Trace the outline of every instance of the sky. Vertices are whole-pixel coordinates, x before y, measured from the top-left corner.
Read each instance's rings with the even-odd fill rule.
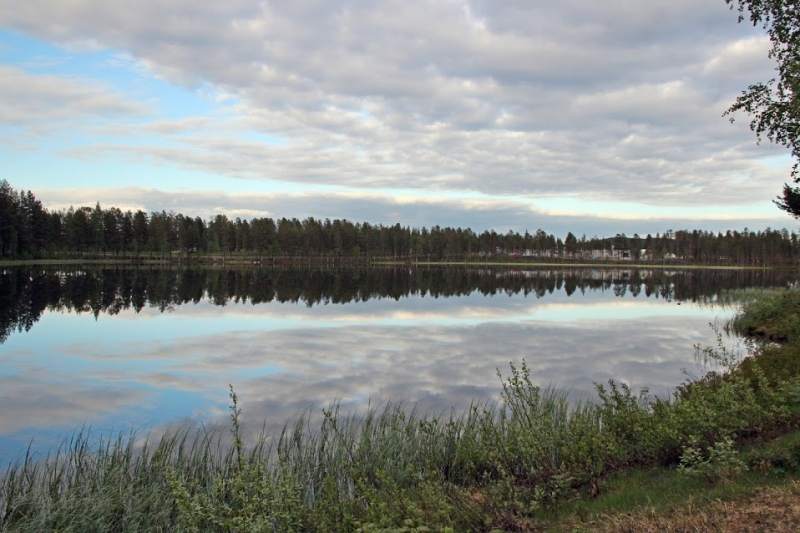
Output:
[[[177,212],[192,216],[335,218],[414,227],[453,226],[486,229],[605,236],[684,229],[705,230],[795,228],[796,222],[771,203],[790,176],[792,161],[786,149],[757,141],[744,114],[732,122],[722,114],[748,85],[775,77],[766,32],[743,22],[722,0],[525,0],[323,0],[198,2],[194,0],[30,0],[0,3],[0,176],[17,189],[31,190],[51,210],[83,205]]]

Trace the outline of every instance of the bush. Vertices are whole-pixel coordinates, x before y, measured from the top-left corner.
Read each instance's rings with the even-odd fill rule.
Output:
[[[731,480],[735,476],[747,469],[746,465],[740,457],[733,441],[730,437],[726,438],[706,448],[704,453],[695,442],[685,446],[680,460],[679,471],[687,475],[695,477],[701,477],[706,481],[713,484],[721,480]]]

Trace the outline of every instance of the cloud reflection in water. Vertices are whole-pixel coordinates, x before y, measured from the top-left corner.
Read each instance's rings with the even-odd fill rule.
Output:
[[[577,397],[591,394],[594,384],[611,378],[664,395],[684,379],[681,369],[700,374],[693,357],[695,344],[712,344],[715,338],[708,324],[721,310],[645,297],[619,297],[606,291],[568,297],[559,291],[541,299],[521,294],[486,297],[479,294],[448,298],[413,297],[311,307],[280,303],[215,306],[207,302],[178,306],[170,313],[124,311],[95,321],[88,316],[46,313],[33,334],[13,337],[2,348],[6,368],[0,375],[0,456],[23,448],[27,440],[88,423],[101,428],[153,427],[185,417],[209,420],[226,412],[228,383],[233,384],[242,401],[246,419],[278,427],[302,410],[317,411],[338,398],[345,410],[394,399],[435,411],[466,408],[471,401],[498,397],[500,386],[497,370],[507,374],[508,362],[528,361],[535,382],[570,389]],[[68,330],[70,335],[58,336],[50,333]]]

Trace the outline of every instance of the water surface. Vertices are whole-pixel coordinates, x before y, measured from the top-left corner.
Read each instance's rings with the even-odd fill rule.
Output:
[[[738,288],[780,286],[795,281],[790,271],[578,269],[513,270],[493,269],[384,268],[365,270],[280,269],[170,269],[6,268],[0,276],[0,461],[12,459],[34,439],[35,449],[42,451],[81,424],[97,432],[156,428],[175,421],[190,420],[211,424],[227,412],[229,383],[235,387],[247,417],[276,428],[301,410],[317,411],[337,399],[348,409],[395,399],[433,411],[465,408],[471,401],[499,397],[498,369],[505,373],[509,362],[527,361],[536,383],[570,389],[575,396],[591,395],[594,383],[614,379],[664,395],[689,376],[705,371],[696,364],[694,345],[713,345],[715,333],[708,325],[731,312],[712,304],[721,291]]]

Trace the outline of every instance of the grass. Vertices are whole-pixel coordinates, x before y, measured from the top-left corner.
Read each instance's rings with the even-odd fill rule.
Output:
[[[604,517],[589,529],[579,526],[571,528],[571,532],[588,531],[617,532],[624,531],[635,531],[640,533],[717,532],[743,533],[764,532],[792,533],[800,530],[800,486],[793,480],[779,486],[762,486],[748,494],[743,494],[734,499],[716,499],[712,501],[689,501],[685,505],[664,512],[646,508],[627,515],[618,514]]]
[[[786,337],[783,341],[791,340],[796,341],[800,340],[800,292],[796,290],[781,289],[774,289],[765,293],[765,297],[754,298],[731,323],[732,330],[744,335],[752,335],[756,334],[766,338],[777,335]],[[795,341],[791,344],[800,344]]]
[[[301,415],[279,435],[245,438],[240,427],[240,404],[231,389],[230,432],[172,431],[156,442],[145,442],[134,434],[99,443],[81,431],[44,459],[25,456],[10,465],[0,481],[0,531],[66,531],[95,532],[138,531],[335,531],[339,532],[506,531],[693,531],[713,524],[756,524],[747,517],[769,516],[776,531],[796,523],[800,489],[791,481],[800,471],[800,372],[795,363],[800,319],[800,294],[793,291],[757,295],[730,324],[731,328],[746,332],[762,327],[788,338],[779,344],[762,335],[751,341],[755,357],[737,360],[720,345],[705,350],[724,369],[679,386],[671,398],[654,398],[613,382],[598,387],[595,402],[575,403],[562,391],[534,386],[525,363],[500,376],[502,403],[477,403],[463,413],[429,414],[397,403],[359,413],[342,413],[334,403],[317,422]],[[787,504],[782,510],[769,505],[770,497]]]
[[[796,518],[800,518],[800,485],[795,481],[800,473],[800,431],[794,431],[773,440],[760,441],[743,446],[740,455],[745,468],[738,475],[712,482],[702,477],[687,477],[680,469],[667,466],[625,469],[614,473],[604,480],[601,493],[596,498],[580,498],[559,506],[538,523],[540,531],[704,531],[715,530],[705,527],[716,517],[717,531],[729,531],[732,526],[723,516],[738,516],[737,521],[748,513],[734,513],[733,508],[759,506],[758,518],[762,521],[765,508],[760,502],[765,494],[783,494],[784,499],[792,499]],[[738,529],[742,531],[758,531],[751,520],[749,528]]]

